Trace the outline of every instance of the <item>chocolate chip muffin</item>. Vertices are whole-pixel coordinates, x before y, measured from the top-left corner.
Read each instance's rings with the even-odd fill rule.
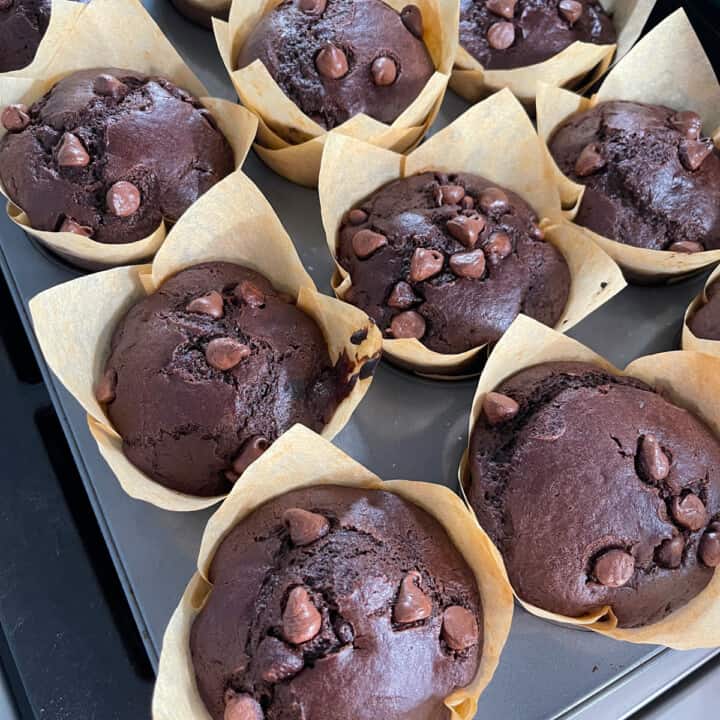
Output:
[[[710,139],[702,136],[702,119],[692,111],[677,112],[669,108],[632,102],[614,101],[600,104],[589,110],[572,116],[557,128],[549,142],[550,150],[561,171],[574,181],[587,186],[575,222],[613,240],[640,248],[689,253],[720,248],[720,154]]]
[[[0,142],[0,179],[10,199],[27,213],[31,227],[39,230],[72,232],[103,243],[126,243],[140,240],[154,232],[164,218],[173,223],[202,194],[234,169],[233,151],[212,117],[195,98],[166,79],[114,68],[79,71],[63,79],[32,106],[12,105],[3,110],[1,120],[7,132]]]
[[[438,720],[451,718],[442,701],[454,690],[472,682],[482,653],[482,607],[474,575],[439,523],[420,508],[388,492],[335,486],[319,486],[288,493],[261,506],[228,533],[215,554],[208,576],[214,587],[191,629],[190,648],[199,692],[213,720],[359,720],[376,717],[385,720]]]
[[[447,175],[429,172],[393,181],[347,214],[339,235],[338,261],[351,275],[352,286],[344,298],[369,314],[388,338],[416,338],[432,350],[442,353],[459,353],[498,339],[520,312],[553,327],[561,316],[569,296],[570,274],[563,255],[545,240],[535,212],[516,194],[495,186],[484,178],[466,174]]]
[[[47,31],[51,14],[51,0],[0,0],[0,72],[4,73],[24,68],[32,62],[42,39]]]
[[[479,520],[503,554],[512,584],[521,599],[549,611],[574,618],[610,605],[622,627],[635,627],[659,621],[703,591],[720,562],[720,445],[707,426],[689,412],[668,402],[656,390],[633,378],[617,376],[591,364],[560,362],[543,364],[519,372],[486,397],[470,443],[469,498]]]
[[[224,262],[210,262],[182,271],[131,308],[114,331],[103,377],[96,390],[97,399],[104,404],[110,421],[123,440],[123,450],[129,460],[152,479],[172,489],[199,497],[227,493],[242,473],[278,436],[297,422],[320,432],[350,389],[347,363],[342,359],[333,367],[321,329],[288,298],[276,291],[265,277],[244,267]]]
[[[611,19],[597,0],[461,0],[460,23],[460,45],[472,55],[485,69],[508,69],[528,66],[542,62],[556,55],[576,41],[606,45],[616,43],[616,33]]]
[[[702,339],[713,340],[720,340],[720,281],[716,281],[707,288],[706,293],[708,302],[699,308],[688,320],[688,326],[695,336]]]
[[[285,0],[261,20],[242,47],[237,60],[237,67],[244,67],[259,59],[289,98],[319,125],[331,129],[362,112],[389,125],[416,99],[434,72],[433,62],[422,39],[423,19],[418,7],[410,4],[399,13],[382,0]]]
[[[228,16],[231,0],[226,0],[223,2],[209,2],[206,0],[171,0],[172,3],[179,12],[192,22],[207,28],[211,30],[213,16],[226,20]]]

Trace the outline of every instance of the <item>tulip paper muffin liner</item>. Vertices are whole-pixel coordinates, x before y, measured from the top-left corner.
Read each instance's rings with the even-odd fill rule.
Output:
[[[35,75],[21,78],[0,75],[0,107],[15,103],[33,104],[64,77],[80,70],[104,67],[116,67],[165,77],[195,95],[211,113],[233,150],[236,169],[242,165],[256,133],[257,120],[248,110],[228,101],[207,97],[207,91],[144,9],[138,0],[93,0],[79,15],[72,30],[68,32],[52,62]],[[157,250],[167,235],[164,223],[148,237],[134,242],[119,244],[101,243],[73,233],[45,231],[32,228],[24,211],[9,200],[7,209],[11,219],[26,232],[76,266],[91,270],[149,259]],[[0,125],[0,138],[7,132]],[[0,190],[7,198],[7,193],[0,185]]]
[[[539,88],[537,100],[537,124],[539,133],[547,145],[555,129],[574,113],[587,110],[602,102],[621,100],[662,105],[678,110],[694,110],[701,116],[705,130],[717,128],[712,134],[716,147],[720,147],[720,84],[697,36],[683,10],[678,10],[642,39],[605,78],[597,93],[588,99],[561,89],[544,85]],[[666,281],[695,272],[720,260],[720,249],[689,254],[634,247],[600,235],[585,227],[574,225],[587,237],[593,240],[618,262],[630,279],[644,283]],[[567,218],[573,220],[579,210],[585,187],[570,180],[550,158],[564,207],[569,208]]]
[[[583,84],[587,87],[606,72],[612,61],[623,57],[638,39],[657,0],[600,0],[601,4],[612,17],[617,33],[617,44],[603,45],[576,41],[556,55],[540,63],[528,66],[509,69],[484,69],[480,62],[461,46],[459,46],[450,83],[451,89],[470,102],[475,102],[505,87],[509,88],[524,104],[533,106],[538,88],[538,83],[543,82],[555,87],[570,87]]]
[[[235,65],[238,52],[254,28],[282,0],[236,0],[231,7],[228,23],[215,19],[213,23],[218,48],[241,102],[259,117],[260,125],[255,148],[262,160],[276,172],[290,180],[313,188],[317,183],[324,143],[329,136],[344,135],[399,152],[405,152],[420,141],[436,117],[444,96],[457,47],[457,32],[459,12],[459,0],[419,0],[415,3],[422,9],[424,21],[424,40],[437,70],[411,105],[390,126],[363,114],[359,114],[332,130],[326,130],[304,113],[283,91],[259,59],[241,70]],[[399,12],[407,3],[403,0],[383,0]]]
[[[677,351],[646,356],[632,361],[622,372],[585,346],[521,314],[496,346],[479,379],[471,410],[469,424],[469,443],[486,394],[520,371],[545,362],[589,362],[616,374],[637,378],[659,391],[671,402],[690,411],[705,422],[716,436],[720,436],[720,360],[701,353]],[[635,628],[619,628],[611,606],[606,606],[580,617],[570,617],[547,611],[517,598],[527,611],[543,619],[579,628],[586,628],[615,639],[635,643],[658,644],[681,650],[720,646],[720,572],[715,572],[708,586],[687,604],[658,622]],[[460,485],[464,493],[469,474],[469,450],[465,451],[459,469]]]
[[[711,285],[720,280],[720,265],[710,275],[701,293],[695,297],[685,312],[682,333],[682,350],[702,352],[711,355],[720,356],[720,341],[697,337],[690,328],[688,322],[693,315],[704,305],[708,302],[708,297],[707,292]]]
[[[358,140],[338,135],[328,138],[321,168],[319,190],[323,223],[330,252],[336,260],[339,230],[346,213],[383,186],[394,180],[431,170],[450,173],[465,172],[482,176],[519,194],[538,214],[547,239],[563,254],[569,266],[571,285],[568,303],[557,327],[565,332],[624,288],[625,282],[619,268],[606,253],[583,237],[572,224],[564,220],[558,194],[552,180],[552,169],[546,161],[545,151],[525,111],[509,90],[504,90],[478,104],[407,156],[369,145]],[[383,339],[383,351],[398,364],[421,373],[435,375],[456,375],[468,367],[485,346],[476,347],[462,353],[446,354],[432,351],[416,339]],[[331,283],[336,295],[342,299],[352,285],[352,278],[337,261]]]
[[[209,720],[210,716],[198,692],[189,646],[191,625],[213,588],[207,577],[213,557],[224,537],[234,526],[263,504],[292,490],[321,485],[333,485],[378,490],[393,493],[425,510],[440,523],[475,575],[480,593],[483,612],[483,650],[478,670],[471,684],[455,691],[444,700],[453,720],[473,720],[479,697],[492,678],[510,630],[513,608],[512,593],[498,552],[457,495],[442,485],[402,480],[383,481],[331,444],[303,426],[295,425],[248,469],[242,491],[236,486],[208,522],[203,537],[198,560],[198,567],[169,623],[164,638],[153,702],[153,720]]]
[[[239,171],[222,180],[192,206],[175,226],[151,265],[122,267],[79,278],[45,291],[31,300],[30,307],[35,332],[46,361],[55,374],[88,413],[88,424],[101,453],[129,495],[168,510],[179,511],[199,510],[219,502],[223,496],[201,497],[179,492],[157,483],[129,462],[122,450],[122,439],[95,398],[94,389],[102,376],[112,336],[118,323],[132,305],[161,286],[163,282],[181,270],[207,261],[224,261],[236,263],[257,271],[266,276],[277,290],[288,293],[297,299],[297,306],[317,322],[326,339],[331,360],[335,363],[344,351],[349,361],[349,376],[355,376],[368,360],[375,361],[381,349],[380,333],[363,312],[317,292],[311,279],[304,269],[292,243],[271,207],[251,181]],[[341,402],[321,434],[331,439],[343,428],[370,385],[372,375],[357,380],[348,396]],[[365,329],[368,337],[357,346],[350,341],[352,334]]]

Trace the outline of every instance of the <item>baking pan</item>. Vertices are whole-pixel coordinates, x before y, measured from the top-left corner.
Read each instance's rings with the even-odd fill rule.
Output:
[[[194,568],[202,530],[211,512],[169,513],[127,497],[99,454],[87,428],[85,413],[50,373],[39,354],[29,321],[27,302],[36,293],[81,274],[25,236],[4,215],[0,219],[0,264],[38,359],[46,383],[152,663],[156,667],[165,626]],[[509,641],[494,679],[480,701],[477,718],[537,720],[552,718],[623,718],[633,712],[716,654],[717,650],[682,652],[615,642],[592,633],[555,626],[531,616],[518,607]],[[370,392],[335,443],[381,477],[441,482],[457,490],[456,469],[466,442],[467,422],[475,381],[438,382],[421,379],[382,362]],[[621,367],[636,357],[678,347],[683,311],[704,284],[704,274],[667,287],[630,287],[569,333]],[[316,192],[290,184],[272,173],[252,154],[244,168],[269,199],[297,246],[300,256],[320,289],[328,294],[332,264],[325,244]],[[168,0],[145,0],[144,4],[214,96],[232,98],[232,90],[210,34],[179,17]],[[434,128],[444,127],[468,107],[456,96],[449,92]],[[664,3],[670,11],[680,3]]]

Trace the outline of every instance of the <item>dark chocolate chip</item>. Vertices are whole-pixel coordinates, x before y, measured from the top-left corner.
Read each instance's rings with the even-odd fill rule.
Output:
[[[352,244],[353,250],[359,259],[366,259],[376,252],[379,248],[387,245],[387,238],[383,235],[368,229],[364,229],[357,232],[352,239]]]
[[[484,190],[479,197],[479,204],[482,210],[487,213],[502,214],[508,211],[510,207],[510,202],[506,193],[499,188],[491,187]]]
[[[698,242],[684,240],[686,241],[679,241],[672,244],[668,247],[668,251],[689,254],[705,251],[704,246]]]
[[[250,355],[251,351],[249,346],[235,339],[228,337],[222,337],[211,340],[208,344],[205,351],[205,356],[208,364],[217,369],[222,371],[226,371],[231,369],[237,365],[244,359]]]
[[[420,8],[411,4],[404,7],[400,14],[401,19],[407,30],[417,38],[421,39],[423,35],[423,20]]]
[[[398,73],[397,65],[393,59],[385,55],[374,60],[371,67],[371,71],[374,83],[378,86],[390,86],[396,81]]]
[[[476,244],[480,234],[485,227],[486,221],[484,217],[480,215],[467,216],[460,215],[447,222],[447,229],[451,236],[467,247],[468,249],[472,249]]]
[[[606,159],[602,156],[600,144],[595,143],[591,143],[584,147],[577,159],[575,165],[575,173],[580,177],[586,177],[594,173],[603,168],[606,164]]]
[[[363,380],[373,376],[376,369],[381,359],[381,353],[377,353],[376,355],[368,359],[362,366],[358,374],[358,379]]]
[[[422,576],[416,571],[411,571],[402,580],[397,598],[393,608],[393,619],[396,623],[405,624],[416,622],[428,618],[432,612],[432,603],[429,597],[418,587]]]
[[[244,443],[240,451],[233,461],[232,470],[239,478],[249,466],[266,451],[270,444],[268,440],[261,436],[253,436]]]
[[[108,209],[115,215],[119,217],[128,217],[134,214],[139,209],[141,202],[141,194],[139,189],[132,183],[125,181],[118,181],[111,186],[106,195],[106,201]]]
[[[482,405],[483,412],[487,420],[490,425],[496,425],[514,418],[518,414],[519,408],[519,404],[513,399],[506,395],[496,392],[488,392],[485,396]]]
[[[671,504],[671,514],[676,523],[682,527],[694,532],[699,530],[707,524],[707,511],[701,499],[693,493],[689,493],[683,497],[673,497]]]
[[[288,530],[292,543],[297,546],[302,546],[309,545],[328,534],[330,526],[328,520],[321,514],[308,511],[301,508],[288,508],[283,515],[283,522]]]
[[[289,679],[301,671],[304,666],[302,654],[293,648],[289,647],[278,638],[271,636],[266,636],[258,646],[256,662],[260,670],[260,675],[265,682],[274,684]]]
[[[98,402],[102,404],[107,404],[113,402],[116,396],[117,374],[114,369],[107,369],[100,380],[97,384],[95,390],[95,396]]]
[[[350,225],[357,226],[362,224],[368,219],[368,214],[364,210],[360,209],[352,209],[348,214],[347,219]]]
[[[458,185],[441,185],[439,188],[440,203],[444,205],[456,205],[460,203],[465,196],[465,191],[463,187]]]
[[[426,323],[423,317],[418,312],[411,310],[400,313],[393,317],[390,326],[390,331],[395,338],[400,339],[418,339],[422,338],[426,330]]]
[[[488,10],[495,14],[510,20],[513,18],[517,1],[518,0],[486,0],[485,4]]]
[[[57,154],[57,161],[59,166],[64,167],[86,167],[90,161],[90,157],[79,138],[72,133],[65,132],[62,137]]]
[[[245,280],[236,286],[234,293],[237,299],[254,308],[260,308],[265,306],[265,295],[262,290],[249,280]]]
[[[298,8],[303,12],[310,14],[321,14],[325,11],[326,5],[326,0],[298,0]]]
[[[690,111],[682,111],[675,114],[670,120],[671,125],[685,136],[688,140],[697,140],[701,137],[702,127],[702,119],[696,112]]]
[[[652,434],[646,434],[640,438],[637,459],[639,473],[643,479],[651,483],[660,483],[668,477],[670,470],[670,461],[656,437]]]
[[[475,206],[475,202],[473,198],[469,195],[465,195],[462,199],[461,203],[461,207],[465,210],[472,210]]]
[[[282,629],[283,637],[291,644],[298,645],[313,639],[319,633],[322,623],[322,616],[313,603],[306,589],[300,585],[290,591],[282,618]]]
[[[530,230],[530,235],[534,240],[539,241],[543,241],[545,238],[545,232],[538,224],[533,224]]]
[[[611,549],[597,557],[594,564],[593,573],[598,582],[604,586],[614,588],[621,587],[628,583],[634,574],[635,566],[635,560],[631,554],[619,549]]]
[[[420,282],[428,279],[441,272],[444,262],[444,255],[439,251],[434,249],[422,248],[417,248],[414,252],[411,261],[409,278],[413,282]]]
[[[507,233],[501,232],[496,232],[491,235],[489,241],[482,247],[490,264],[495,265],[503,259],[509,256],[512,252],[512,242],[510,237]]]
[[[352,334],[350,338],[350,342],[354,345],[359,345],[367,339],[368,333],[368,328],[363,328],[356,331]]]
[[[233,694],[226,698],[223,720],[264,720],[264,714],[261,705],[251,696],[247,694]]]
[[[224,312],[223,299],[219,292],[213,290],[190,301],[186,307],[187,312],[207,315],[217,319],[223,317]]]
[[[582,3],[575,0],[560,0],[558,6],[558,10],[561,16],[572,26],[579,20],[583,12],[583,7]]]
[[[482,277],[485,271],[486,262],[484,253],[482,249],[477,249],[468,252],[456,253],[451,256],[449,260],[450,268],[456,276],[477,279]]]
[[[712,148],[711,141],[694,140],[686,139],[680,142],[679,151],[679,157],[682,164],[687,170],[693,172],[698,170],[707,157],[712,153]]]
[[[11,104],[3,110],[0,120],[5,129],[9,132],[20,132],[26,128],[30,123],[30,119],[27,106],[23,104]]]
[[[670,569],[676,569],[681,565],[685,542],[682,535],[678,535],[671,538],[664,540],[656,550],[655,555],[656,562],[662,567]]]
[[[515,30],[514,25],[510,22],[503,21],[492,24],[488,30],[487,35],[488,44],[494,49],[499,50],[504,50],[509,48],[513,43],[515,39]]]
[[[387,302],[388,306],[399,309],[408,309],[419,300],[416,296],[411,286],[407,283],[403,281],[399,281],[393,288]]]
[[[713,521],[709,526],[700,541],[699,548],[699,557],[702,563],[708,567],[715,568],[720,566],[720,523]]]
[[[129,89],[127,85],[114,76],[109,74],[99,74],[93,84],[93,91],[98,95],[111,97],[117,99],[125,96]]]
[[[88,226],[81,225],[73,219],[67,216],[63,221],[59,229],[60,232],[67,232],[90,238],[93,233],[93,228]]]
[[[457,651],[463,651],[477,644],[479,636],[479,631],[477,622],[474,613],[461,606],[451,606],[446,608],[443,614],[442,627],[442,636],[444,640],[451,649]]]
[[[318,71],[323,77],[334,80],[339,79],[346,75],[349,68],[347,58],[343,50],[330,43],[322,48],[318,54],[315,61],[316,67]]]

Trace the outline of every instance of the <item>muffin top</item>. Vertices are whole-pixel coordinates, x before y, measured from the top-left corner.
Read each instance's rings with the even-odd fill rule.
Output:
[[[108,417],[123,440],[123,450],[130,461],[151,478],[168,487],[191,495],[210,496],[228,492],[245,468],[281,434],[297,422],[320,432],[349,391],[346,363],[342,359],[333,368],[322,332],[313,320],[273,288],[264,276],[238,265],[212,261],[180,272],[131,308],[115,329],[103,378],[95,390],[99,401],[105,403]]]
[[[689,252],[720,248],[720,153],[709,138],[702,137],[702,121],[696,113],[689,111],[677,112],[669,108],[632,102],[614,101],[599,104],[590,110],[573,115],[556,129],[549,143],[550,150],[561,171],[574,181],[587,186],[575,222],[616,241],[641,248]]]
[[[33,60],[42,39],[48,27],[51,14],[51,0],[0,0],[0,73],[8,72],[21,69],[29,65]]]
[[[339,233],[338,261],[351,275],[352,286],[344,298],[369,314],[388,338],[416,338],[433,351],[456,354],[498,339],[520,312],[553,327],[560,318],[569,296],[570,274],[563,255],[545,240],[535,212],[516,194],[493,185],[489,180],[469,174],[445,174],[428,172],[391,182],[348,213]]]
[[[233,151],[212,117],[195,98],[166,79],[115,68],[102,68],[77,72],[64,78],[30,108],[18,104],[3,109],[2,123],[8,131],[0,142],[0,180],[11,200],[26,212],[33,229],[72,232],[105,243],[125,243],[140,240],[154,232],[164,219],[174,222],[197,198],[234,169]]]
[[[356,720],[367,717],[388,720],[439,720],[451,717],[442,700],[454,690],[471,682],[478,668],[482,647],[482,608],[475,577],[441,525],[425,511],[389,492],[327,485],[292,491],[265,504],[231,530],[219,546],[211,565],[209,578],[214,587],[191,628],[190,647],[198,688],[213,720],[245,719],[258,720]]]
[[[606,45],[616,43],[616,32],[611,20],[598,0],[461,0],[460,21],[460,45],[488,69],[507,69],[529,66],[551,58],[576,41]]]
[[[720,340],[720,281],[715,280],[706,290],[706,294],[708,302],[699,308],[688,320],[688,326],[695,336],[702,339],[713,340]]]
[[[693,599],[709,582],[720,559],[720,444],[707,427],[689,412],[668,402],[656,391],[636,379],[614,375],[592,364],[560,362],[543,364],[521,371],[487,396],[471,438],[469,498],[479,520],[503,554],[511,582],[521,599],[549,611],[575,618],[609,604],[623,628],[654,623]]]
[[[323,127],[331,129],[362,112],[389,125],[415,100],[434,72],[433,62],[422,39],[423,18],[418,7],[409,4],[400,14],[382,0],[285,0],[260,21],[240,50],[236,66],[244,67],[259,59],[289,98],[306,114]]]

